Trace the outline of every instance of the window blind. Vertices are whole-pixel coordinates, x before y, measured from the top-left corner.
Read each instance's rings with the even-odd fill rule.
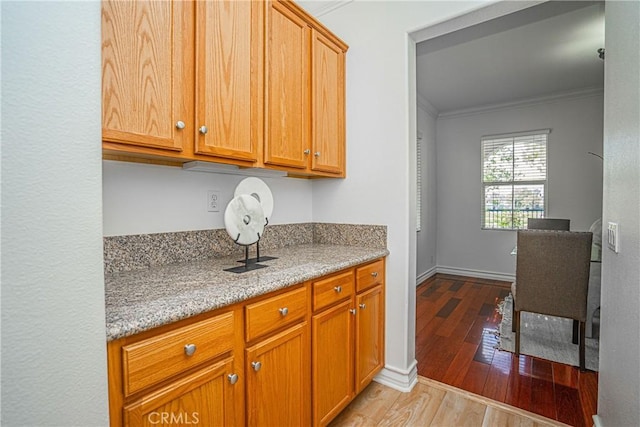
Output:
[[[549,130],[482,137],[482,144],[482,229],[507,229],[511,230],[526,228],[527,218],[531,217],[538,218],[544,217],[546,211],[545,200],[547,177],[547,146]]]

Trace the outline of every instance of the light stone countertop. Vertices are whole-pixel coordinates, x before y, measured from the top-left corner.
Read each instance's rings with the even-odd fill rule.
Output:
[[[279,257],[275,260],[260,262],[268,268],[237,274],[222,270],[241,265],[237,261],[240,257],[210,259],[105,275],[106,317],[106,329],[107,341],[111,341],[245,300],[380,258],[389,255],[388,249],[350,246],[309,244],[262,251],[261,255]]]

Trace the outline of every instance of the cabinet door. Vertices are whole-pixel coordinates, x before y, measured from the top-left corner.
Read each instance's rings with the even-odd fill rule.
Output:
[[[384,313],[383,286],[376,286],[356,296],[356,393],[358,393],[368,385],[376,374],[381,370],[384,364]]]
[[[262,145],[263,97],[263,30],[264,6],[262,2],[237,1],[197,1],[196,6],[196,130],[196,153],[252,161],[257,161],[258,147]]]
[[[246,389],[247,421],[249,426],[302,426],[310,424],[310,363],[309,359],[310,345],[308,329],[308,323],[304,322],[286,330],[251,347],[246,350],[246,368],[247,376]]]
[[[192,88],[188,83],[185,63],[189,59],[186,44],[188,17],[188,10],[183,2],[144,0],[133,1],[103,0],[102,5],[102,130],[104,141],[127,144],[132,146],[151,147],[170,152],[181,152],[188,135],[190,123],[188,102]],[[182,125],[176,126],[179,120],[187,125],[181,129]]]
[[[238,373],[234,372],[233,360],[227,359],[175,382],[166,387],[142,397],[130,405],[124,408],[125,426],[152,426],[161,424],[182,425],[229,426],[239,425],[242,421],[241,389],[228,376]],[[236,379],[241,382],[241,377]]]
[[[312,160],[311,170],[339,174],[344,174],[345,130],[344,118],[345,114],[344,100],[345,94],[344,70],[345,54],[341,48],[320,33],[314,30],[312,36],[312,96]]]
[[[266,135],[265,146],[265,163],[296,168],[306,168],[311,147],[309,143],[309,119],[310,115],[309,94],[310,29],[302,18],[280,1],[269,2],[267,18],[266,79],[265,131]]]
[[[354,384],[353,379],[353,349],[354,345],[353,328],[353,315],[350,311],[353,307],[353,299],[351,298],[328,310],[312,317],[312,352],[313,414],[314,426],[326,425],[349,403],[353,395]]]

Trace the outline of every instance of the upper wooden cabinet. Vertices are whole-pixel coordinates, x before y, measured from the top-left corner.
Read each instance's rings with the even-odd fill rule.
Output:
[[[194,160],[235,164],[244,167],[263,167],[284,170],[299,176],[345,177],[344,63],[347,46],[293,2],[282,0],[252,1],[212,1],[102,0],[102,53],[103,149],[107,158],[154,159],[178,164]]]
[[[183,2],[135,1],[108,1],[102,2],[102,124],[104,141],[124,144],[124,151],[127,145],[153,148],[160,152],[180,154],[183,148],[188,129],[180,129],[176,124],[180,121],[189,123],[189,90],[186,65],[187,56],[184,47],[189,27],[188,10]]]
[[[312,157],[311,170],[344,175],[345,169],[345,47],[338,44],[315,29],[312,32],[312,140]]]
[[[311,29],[301,15],[292,9],[290,4],[274,1],[269,4],[267,19],[268,32],[266,74],[266,128],[265,163],[303,169],[307,167],[310,150],[309,133],[310,108],[309,101],[310,94],[309,89],[310,62],[309,45]]]
[[[303,173],[337,176],[345,176],[345,111],[344,107],[345,89],[345,59],[346,45],[310,18],[294,4],[288,1],[271,1],[267,13],[266,71],[265,138],[265,163],[280,166]]]
[[[237,1],[197,1],[196,6],[196,124],[196,153],[256,162],[258,159],[258,149],[262,146],[263,92],[263,15],[264,7],[261,2]]]

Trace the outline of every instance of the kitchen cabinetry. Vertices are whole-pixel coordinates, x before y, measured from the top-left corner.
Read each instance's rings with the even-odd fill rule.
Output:
[[[108,343],[110,417],[112,426],[146,426],[160,423],[218,425],[244,425],[242,367],[242,352],[238,350],[234,331],[243,324],[241,313],[238,309],[220,313],[195,322],[188,320],[187,324],[169,325],[153,332],[148,332]]]
[[[293,2],[280,0],[262,2],[222,1],[169,1],[141,0],[133,2],[102,0],[102,67],[103,149],[106,158],[156,162],[175,165],[194,160],[234,164],[244,167],[262,167],[286,170],[296,175],[344,177],[344,128],[344,65],[347,46]]]
[[[325,30],[321,31],[312,22],[304,12],[288,1],[272,1],[269,5],[267,17],[268,38],[266,60],[267,65],[265,118],[266,128],[265,163],[284,167],[288,170],[344,176],[344,56],[347,46]]]
[[[104,0],[102,5],[103,133],[103,148],[107,154],[126,154],[148,157],[163,157],[178,161],[211,160],[248,165],[258,161],[262,146],[263,90],[263,36],[264,6],[261,2],[207,1],[168,1],[142,0],[131,2]]]
[[[314,426],[326,426],[365,387],[382,368],[384,364],[384,261],[380,260],[354,270],[350,270],[313,283],[312,352],[313,406],[313,418]]]
[[[312,96],[312,122],[311,171],[324,172],[344,176],[345,172],[345,58],[346,46],[335,41],[314,28],[312,32]]]
[[[189,9],[184,2],[160,2],[151,0],[130,2],[104,0],[102,6],[102,130],[105,148],[116,148],[123,151],[152,153],[170,156],[180,156],[189,137],[191,112],[189,105],[192,100],[188,66],[189,56],[187,51],[189,18]]]
[[[109,382],[110,416],[112,426],[148,426],[162,423],[236,426],[289,425],[327,425],[367,385],[384,365],[384,259],[376,261],[229,306],[107,343]]]

